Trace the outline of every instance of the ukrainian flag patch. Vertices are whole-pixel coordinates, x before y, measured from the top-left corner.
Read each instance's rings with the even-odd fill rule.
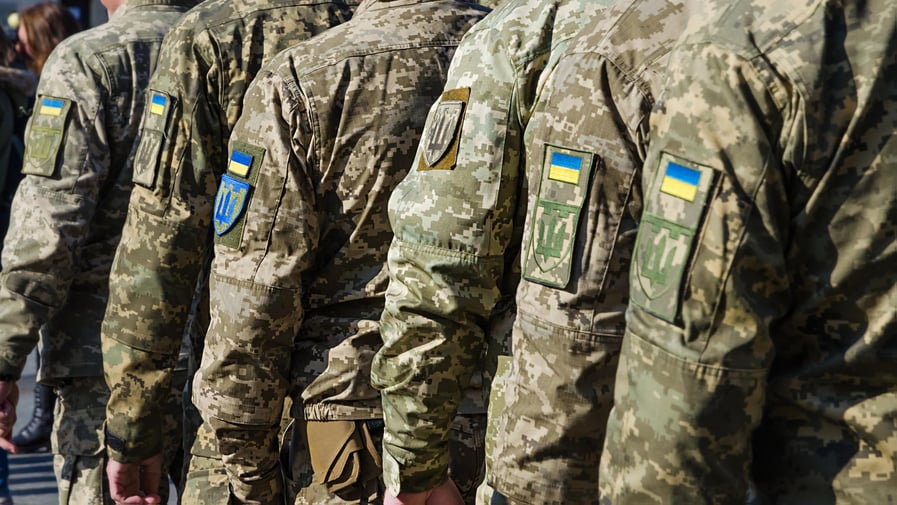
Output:
[[[40,103],[39,114],[57,117],[61,115],[65,104],[64,100],[52,98],[42,98]]]
[[[680,198],[689,202],[693,202],[697,194],[700,182],[701,174],[699,170],[682,165],[673,161],[668,161],[665,174],[661,183],[660,191],[667,194]]]
[[[583,161],[581,156],[564,153],[555,151],[551,153],[550,165],[549,166],[548,178],[554,180],[572,184],[578,184]]]
[[[231,154],[230,160],[228,164],[227,170],[234,174],[245,178],[249,172],[253,159],[253,155],[234,149]]]
[[[153,93],[151,100],[150,107],[150,113],[157,115],[164,115],[165,109],[167,105],[167,99],[165,96],[158,93]]]

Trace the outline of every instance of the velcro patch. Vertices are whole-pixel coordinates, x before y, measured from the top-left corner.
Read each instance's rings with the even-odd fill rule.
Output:
[[[221,236],[232,228],[242,214],[248,199],[250,187],[249,183],[224,174],[222,177],[216,197],[214,207],[213,223],[216,235]]]
[[[417,170],[452,170],[456,165],[462,125],[470,95],[470,88],[458,88],[443,93],[425,129],[420,143],[422,154]]]
[[[24,159],[22,173],[48,177],[53,175],[57,164],[59,152],[65,134],[66,122],[72,104],[72,100],[47,96],[41,96],[38,100],[26,134]]]
[[[582,209],[588,194],[594,155],[590,152],[546,144],[543,153],[541,175],[536,202],[530,217],[530,233],[525,254],[523,274],[526,279],[553,287],[563,288],[568,284],[572,269],[574,248]]]
[[[169,120],[175,103],[173,98],[165,92],[149,89],[147,93],[147,101],[138,138],[138,145],[135,154],[132,181],[137,184],[149,188],[154,186],[166,143],[170,137],[170,127]]]
[[[650,188],[645,200],[645,208],[642,216],[631,271],[631,301],[648,311],[669,322],[674,322],[678,312],[682,293],[681,286],[698,230],[706,210],[706,204],[716,177],[716,171],[709,167],[662,152],[655,171],[652,175]]]

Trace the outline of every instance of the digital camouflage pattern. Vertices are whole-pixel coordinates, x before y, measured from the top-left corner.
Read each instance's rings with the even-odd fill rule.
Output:
[[[73,378],[62,382],[56,390],[58,397],[54,414],[54,425],[51,434],[51,442],[54,454],[54,471],[59,484],[60,504],[85,505],[112,504],[105,472],[107,457],[104,447],[104,413],[109,391],[102,377]],[[158,429],[168,442],[163,457],[163,466],[176,483],[179,478],[181,424],[182,416],[179,390],[173,389],[167,399]],[[162,486],[159,490],[163,503],[167,503],[168,486]]]
[[[195,1],[130,0],[118,8],[107,23],[68,38],[57,46],[46,63],[25,139],[24,180],[20,183],[12,209],[11,224],[3,251],[3,273],[0,279],[0,373],[19,376],[28,354],[41,339],[40,380],[51,382],[61,390],[52,447],[57,459],[76,459],[87,466],[79,470],[94,474],[72,481],[58,478],[60,497],[69,496],[72,503],[108,503],[103,461],[103,410],[108,393],[104,385],[100,341],[100,326],[107,299],[107,285],[113,254],[121,232],[131,186],[131,152],[144,102],[144,92],[156,62],[164,33]],[[171,420],[167,410],[155,427],[160,436],[173,437],[171,445],[178,445],[180,429],[161,430],[162,419]],[[169,389],[161,400],[163,408],[172,398]],[[95,387],[67,387],[87,382]],[[62,466],[69,472],[75,471],[72,464]],[[76,407],[65,408],[66,401]]]
[[[741,0],[695,17],[671,59],[668,84],[651,122],[652,131],[643,180],[645,204],[631,275],[632,300],[601,471],[602,502],[617,504],[742,504],[747,494],[760,503],[816,504],[875,504],[897,502],[897,369],[893,366],[897,350],[897,244],[893,232],[897,217],[897,173],[892,165],[897,153],[897,5],[889,0]]]
[[[143,97],[165,31],[194,3],[188,0],[132,0],[119,7],[107,23],[68,38],[52,52],[37,91],[37,101],[26,131],[24,174],[14,201],[10,226],[3,252],[3,271],[0,282],[0,372],[19,377],[27,357],[39,340],[39,329],[47,337],[42,339],[40,379],[52,381],[72,377],[96,377],[102,374],[99,331],[107,297],[108,276],[114,250],[119,239],[131,185],[130,153],[144,104]]]
[[[158,399],[170,380],[170,370],[177,359],[197,284],[202,297],[193,316],[191,347],[198,363],[208,322],[207,266],[211,252],[212,207],[219,180],[226,166],[227,141],[241,111],[243,95],[259,68],[278,52],[349,18],[355,2],[295,0],[208,0],[190,11],[170,32],[163,45],[160,66],[150,85],[155,103],[145,114],[135,161],[135,184],[122,240],[113,269],[109,306],[103,326],[104,350],[120,358],[106,363],[107,378],[113,386],[107,413],[109,431],[124,440],[123,450],[112,452],[116,461],[138,462],[160,451],[157,423]]]
[[[278,486],[270,484],[280,477],[275,440],[283,401],[289,388],[296,416],[312,420],[365,419],[381,417],[379,395],[369,384],[369,363],[381,342],[378,324],[386,286],[385,257],[392,236],[386,214],[387,197],[409,169],[428,108],[441,92],[449,63],[462,34],[485,14],[487,9],[464,1],[368,1],[361,5],[352,20],[281,53],[261,71],[246,94],[244,111],[232,134],[227,172],[222,178],[215,209],[216,246],[210,286],[212,319],[200,369],[195,378],[193,400],[216,433],[234,495],[240,500],[268,503]]]
[[[385,346],[374,360],[371,380],[382,390],[386,430],[384,440],[384,479],[391,492],[424,491],[445,480],[449,462],[448,440],[451,420],[462,399],[467,381],[481,371],[485,374],[485,397],[500,355],[510,355],[510,328],[515,314],[514,293],[519,277],[519,245],[522,226],[516,214],[524,130],[541,87],[543,72],[552,66],[565,42],[604,7],[605,1],[508,0],[467,33],[452,62],[445,90],[468,90],[467,102],[448,141],[454,144],[432,167],[426,160],[440,143],[437,133],[454,100],[442,100],[434,105],[414,167],[390,201],[390,220],[396,236],[390,249],[391,286],[381,322]],[[408,424],[406,414],[423,419],[421,423]],[[435,380],[431,372],[444,374],[444,380]],[[415,365],[425,356],[429,367]],[[406,375],[409,365],[416,375]],[[421,310],[434,316],[416,315]]]
[[[627,272],[641,200],[637,184],[653,90],[682,13],[680,2],[652,1],[608,7],[592,3],[568,3],[552,7],[508,4],[470,32],[453,64],[447,87],[472,85],[471,105],[462,127],[457,167],[451,171],[419,170],[410,174],[397,190],[389,206],[396,237],[390,252],[391,283],[383,319],[385,346],[375,362],[374,376],[383,387],[387,431],[387,478],[392,490],[419,491],[438,484],[444,476],[441,446],[444,409],[455,399],[457,380],[468,377],[484,339],[494,338],[484,326],[510,275],[502,273],[514,261],[522,265],[523,279],[519,282],[512,362],[508,373],[489,477],[496,489],[516,503],[592,503],[597,493],[597,467],[606,416],[611,404],[613,375],[624,324]],[[534,52],[516,52],[525,30],[551,34],[549,20],[584,19],[583,13],[591,14],[578,28],[554,33],[559,42],[544,39]],[[420,417],[427,411],[426,421],[406,428],[404,419]],[[476,37],[494,37],[491,47]],[[530,71],[516,76],[511,69]]]

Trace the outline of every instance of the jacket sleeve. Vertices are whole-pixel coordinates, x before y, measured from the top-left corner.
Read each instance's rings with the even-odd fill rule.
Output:
[[[505,52],[494,47],[491,30],[475,30],[466,35],[454,56],[442,99],[433,105],[412,169],[390,198],[389,213],[394,235],[388,258],[390,281],[380,327],[385,346],[374,357],[371,382],[381,391],[386,427],[383,450],[385,482],[392,493],[424,491],[445,481],[448,466],[447,443],[450,426],[464,390],[483,355],[492,312],[507,291],[505,282],[508,248],[514,233],[520,179],[519,168],[522,134],[515,104],[519,84]],[[444,117],[449,103],[470,92],[459,126],[458,153],[431,165],[424,152],[435,144],[436,118]],[[488,76],[481,73],[483,67],[493,70]]]
[[[602,502],[618,504],[643,503],[743,503],[748,491],[752,432],[762,418],[767,374],[774,351],[769,327],[789,308],[789,272],[785,265],[790,219],[787,184],[790,179],[781,151],[785,132],[800,138],[801,122],[788,119],[797,102],[784,94],[790,87],[760,58],[750,59],[711,43],[682,45],[673,55],[667,88],[651,119],[652,134],[643,180],[645,203],[631,270],[630,304],[611,417],[601,467]]]
[[[105,72],[94,58],[82,55],[69,44],[62,44],[50,57],[44,71],[44,76],[52,76],[41,81],[35,108],[26,132],[26,148],[23,170],[26,176],[19,186],[11,212],[11,221],[3,249],[3,272],[0,278],[0,373],[20,376],[27,355],[37,343],[39,330],[64,303],[71,285],[79,269],[80,249],[87,236],[101,190],[108,179],[113,147],[107,130],[107,98]]]
[[[165,38],[157,67],[147,92],[147,104],[135,150],[134,183],[126,222],[110,275],[110,295],[102,331],[106,378],[112,392],[107,407],[107,432],[120,442],[110,449],[112,457],[121,461],[140,461],[162,450],[157,424],[162,401],[170,394],[171,372],[175,367],[199,277],[205,275],[211,251],[210,225],[217,181],[225,167],[227,130],[221,119],[213,43],[206,32],[196,30],[195,15],[188,13]]]
[[[205,421],[214,430],[233,492],[241,503],[275,503],[280,497],[282,483],[278,459],[278,429],[289,381],[292,347],[303,320],[302,275],[310,266],[320,233],[314,188],[308,169],[307,152],[313,152],[308,134],[313,128],[298,125],[308,117],[302,102],[284,87],[280,77],[263,69],[246,94],[244,111],[233,132],[230,144],[233,169],[223,175],[217,198],[215,216],[215,256],[210,284],[212,317],[200,368],[195,379],[194,400]]]

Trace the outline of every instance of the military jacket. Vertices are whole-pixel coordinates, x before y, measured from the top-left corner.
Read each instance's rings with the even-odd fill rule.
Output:
[[[385,271],[386,254],[392,235],[386,215],[388,196],[410,167],[429,107],[440,95],[452,55],[463,34],[489,10],[475,4],[450,0],[369,0],[362,3],[353,19],[282,53],[261,71],[246,95],[245,109],[231,136],[229,161],[217,193],[214,218],[215,256],[210,283],[212,318],[193,397],[204,418],[215,430],[233,488],[265,486],[250,481],[257,475],[277,477],[276,435],[284,397],[289,387],[296,400],[296,414],[312,420],[363,419],[380,417],[380,397],[370,384],[370,361],[381,342],[378,324],[388,277]]]
[[[744,503],[746,495],[765,503],[812,504],[871,504],[897,501],[897,368],[893,365],[897,350],[897,241],[893,238],[897,214],[897,172],[892,164],[897,152],[897,4],[888,0],[742,0],[694,20],[671,59],[668,84],[651,120],[652,133],[643,178],[645,201],[631,272],[631,299],[615,397],[601,469],[602,501],[615,504]]]
[[[13,204],[10,228],[3,249],[3,272],[0,278],[0,374],[20,375],[26,358],[41,336],[41,365],[38,379],[49,380],[102,375],[99,331],[108,296],[107,284],[114,251],[120,236],[131,188],[131,151],[145,102],[144,92],[157,59],[164,34],[194,2],[167,0],[129,0],[104,24],[68,38],[56,47],[48,60],[37,90],[37,101],[27,127],[23,172],[26,176],[18,188]]]
[[[200,354],[207,323],[207,264],[211,254],[213,205],[218,182],[227,164],[227,141],[241,111],[244,93],[261,66],[278,52],[350,18],[354,1],[266,0],[208,0],[190,11],[171,31],[163,44],[160,67],[153,75],[135,158],[134,191],[113,269],[109,304],[102,328],[107,377],[112,388],[107,410],[107,429],[123,442],[112,453],[118,461],[140,461],[160,451],[156,416],[170,380],[170,371],[176,361],[198,283],[200,294],[192,344]]]
[[[455,137],[459,147],[450,167],[426,152],[439,144],[434,124],[428,124],[413,170],[390,199],[390,218],[396,236],[390,251],[391,282],[382,322],[385,345],[374,362],[373,378],[382,391],[387,430],[384,452],[385,479],[392,492],[426,490],[446,478],[445,434],[460,393],[458,381],[470,376],[485,340],[490,345],[489,318],[514,277],[514,260],[520,273],[511,375],[493,469],[493,485],[504,494],[527,503],[589,503],[595,500],[598,457],[611,396],[615,361],[624,325],[627,271],[640,204],[637,178],[644,152],[645,128],[660,70],[682,16],[679,2],[648,2],[636,9],[628,2],[613,10],[592,2],[526,4],[511,2],[498,9],[467,35],[450,69],[447,90],[470,88],[470,100]],[[452,104],[445,98],[434,106],[433,119]],[[420,423],[407,427],[404,419],[421,419]],[[583,37],[569,40],[582,26]]]

